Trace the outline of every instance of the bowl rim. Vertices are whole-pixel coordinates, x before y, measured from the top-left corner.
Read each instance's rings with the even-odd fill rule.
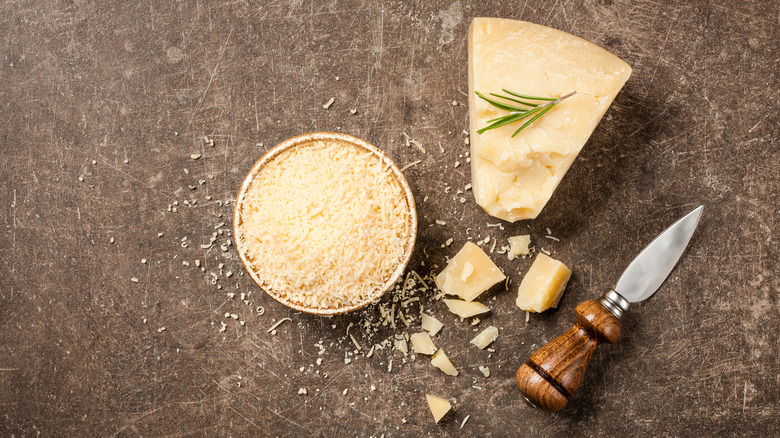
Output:
[[[334,132],[320,131],[296,136],[283,141],[266,152],[251,168],[240,187],[235,199],[233,213],[233,233],[236,249],[244,268],[256,284],[269,296],[279,303],[292,309],[306,313],[323,316],[329,316],[351,312],[365,307],[370,304],[378,302],[385,293],[391,290],[404,273],[413,253],[417,235],[418,218],[414,199],[410,185],[397,165],[383,152],[371,143],[357,137],[347,134]],[[400,262],[393,271],[387,281],[370,296],[366,299],[353,305],[327,309],[308,307],[292,302],[277,294],[270,288],[264,285],[263,281],[252,268],[252,264],[245,253],[244,245],[239,239],[240,214],[245,195],[254,179],[265,166],[282,153],[290,149],[309,143],[322,140],[334,140],[344,142],[371,152],[377,156],[384,165],[388,167],[402,188],[409,210],[408,224],[409,233],[406,240],[404,253]]]

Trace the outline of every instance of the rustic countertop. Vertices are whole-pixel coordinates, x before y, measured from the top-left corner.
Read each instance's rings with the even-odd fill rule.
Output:
[[[0,7],[0,223],[0,435],[7,436],[444,436],[777,436],[780,432],[778,218],[780,184],[778,136],[780,5],[767,1],[679,2],[604,0],[581,2],[322,2],[302,1],[266,3],[214,1],[150,2],[4,2]],[[227,244],[233,198],[247,170],[271,146],[291,136],[318,130],[344,131],[375,143],[401,166],[422,160],[405,172],[415,194],[420,215],[418,248],[409,268],[424,275],[437,272],[471,234],[499,239],[524,232],[574,269],[573,277],[558,310],[526,318],[513,304],[515,291],[493,291],[487,301],[494,311],[476,327],[460,322],[426,291],[420,300],[447,325],[437,340],[462,372],[458,378],[447,377],[419,357],[414,361],[397,351],[354,352],[347,330],[366,346],[419,327],[385,326],[373,334],[358,325],[377,310],[327,319],[292,312],[269,299],[244,274],[234,247]],[[633,74],[539,218],[498,227],[471,199],[461,205],[456,192],[471,180],[464,158],[467,121],[467,27],[474,15],[517,18],[556,27],[601,45],[633,65]],[[624,333],[618,344],[599,347],[581,389],[564,411],[550,415],[522,404],[513,373],[534,349],[568,329],[574,306],[610,287],[630,259],[661,230],[700,203],[705,213],[688,250],[659,293],[624,316]],[[490,323],[502,330],[493,353],[469,348],[467,339]],[[425,404],[425,392],[456,401],[453,414],[436,426]],[[532,260],[492,256],[516,285]],[[403,132],[425,145],[427,155],[405,145]],[[247,306],[227,292],[250,294]],[[270,335],[268,328],[282,318],[291,318]],[[215,247],[201,248],[221,228]],[[477,370],[481,364],[492,370],[488,379]],[[559,241],[544,238],[548,227]],[[234,312],[245,325],[223,315]]]

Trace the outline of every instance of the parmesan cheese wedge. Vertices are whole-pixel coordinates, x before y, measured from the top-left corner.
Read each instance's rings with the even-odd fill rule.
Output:
[[[559,261],[555,260],[544,254],[539,254],[534,261],[520,284],[516,304],[519,308],[528,312],[542,312],[552,307],[557,307],[571,274],[571,270]]]
[[[429,335],[427,332],[419,332],[411,335],[410,340],[412,344],[412,348],[414,352],[427,355],[431,355],[436,352],[436,348]]]
[[[611,53],[583,39],[552,28],[521,21],[495,18],[475,18],[470,25],[468,40],[469,62],[469,100],[472,190],[477,202],[489,215],[512,222],[537,217],[631,73],[631,67]],[[559,97],[575,90],[577,94],[561,102],[513,138],[513,134],[525,120],[478,134],[477,130],[487,126],[490,120],[508,113],[475,96],[475,90],[484,94],[501,93],[502,89],[539,97]]]
[[[433,355],[431,359],[431,364],[441,370],[446,374],[452,376],[456,376],[459,374],[457,370],[442,349],[438,349]]]
[[[506,278],[501,271],[481,248],[474,243],[469,241],[463,247],[448,263],[447,267],[436,277],[436,283],[440,290],[449,295],[456,295],[467,301],[472,301],[483,292]]]
[[[497,339],[499,333],[497,328],[493,326],[489,326],[489,327],[482,331],[469,342],[481,349],[484,349]]]
[[[451,312],[463,318],[466,318],[488,312],[490,309],[484,305],[478,302],[470,302],[452,299],[444,299],[443,301]]]
[[[426,394],[426,399],[430,410],[434,418],[437,424],[451,409],[451,404],[446,400],[442,398],[432,395]]]
[[[433,317],[427,314],[423,313],[421,317],[421,324],[422,328],[428,332],[431,336],[435,336],[441,329],[444,325],[440,321]]]

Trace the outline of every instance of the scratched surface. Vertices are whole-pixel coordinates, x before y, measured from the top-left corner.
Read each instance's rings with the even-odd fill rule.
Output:
[[[217,1],[145,2],[1,2],[0,7],[0,345],[0,436],[446,436],[776,436],[780,434],[778,223],[779,196],[780,6],[774,1],[602,1],[376,2],[299,1],[266,3]],[[410,267],[423,275],[437,271],[469,237],[500,239],[530,232],[534,241],[575,270],[559,310],[532,316],[529,325],[514,304],[513,291],[495,290],[487,300],[493,312],[475,327],[447,313],[432,291],[420,293],[421,302],[446,324],[437,340],[462,373],[454,379],[429,366],[428,359],[385,349],[366,357],[366,347],[398,334],[419,331],[418,321],[366,331],[357,324],[373,312],[327,319],[298,314],[273,303],[244,276],[227,227],[232,218],[232,199],[248,169],[269,147],[293,135],[319,130],[336,130],[363,137],[388,153],[400,166],[422,160],[405,172],[416,196],[420,217],[418,246]],[[539,218],[498,228],[471,200],[460,204],[457,191],[470,181],[463,130],[467,128],[466,31],[472,16],[502,16],[550,25],[600,44],[633,65],[634,73]],[[575,304],[595,297],[612,284],[627,263],[658,232],[700,203],[707,208],[690,248],[659,293],[624,317],[624,335],[616,345],[600,347],[580,390],[564,411],[553,415],[526,408],[513,384],[514,371],[535,348],[569,328]],[[492,354],[468,347],[475,330],[491,324],[502,331]],[[453,413],[435,426],[423,399],[427,392],[455,401]],[[516,286],[531,262],[492,255]],[[428,154],[406,146],[402,132],[421,142]],[[288,318],[273,335],[266,330],[281,318]],[[350,324],[361,351],[345,335]],[[477,369],[481,364],[491,368],[487,379]],[[560,241],[545,238],[547,227]]]

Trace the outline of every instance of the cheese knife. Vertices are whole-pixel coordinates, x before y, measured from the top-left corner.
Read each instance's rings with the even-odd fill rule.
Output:
[[[613,289],[608,290],[599,300],[591,300],[580,303],[575,309],[576,323],[569,331],[547,344],[531,355],[528,361],[519,368],[516,374],[516,382],[526,401],[533,406],[554,412],[563,408],[579,387],[592,356],[599,343],[615,343],[621,332],[620,319],[632,303],[641,302],[653,295],[663,283],[682,255],[696,228],[704,207],[699,206],[658,235],[628,266]]]

